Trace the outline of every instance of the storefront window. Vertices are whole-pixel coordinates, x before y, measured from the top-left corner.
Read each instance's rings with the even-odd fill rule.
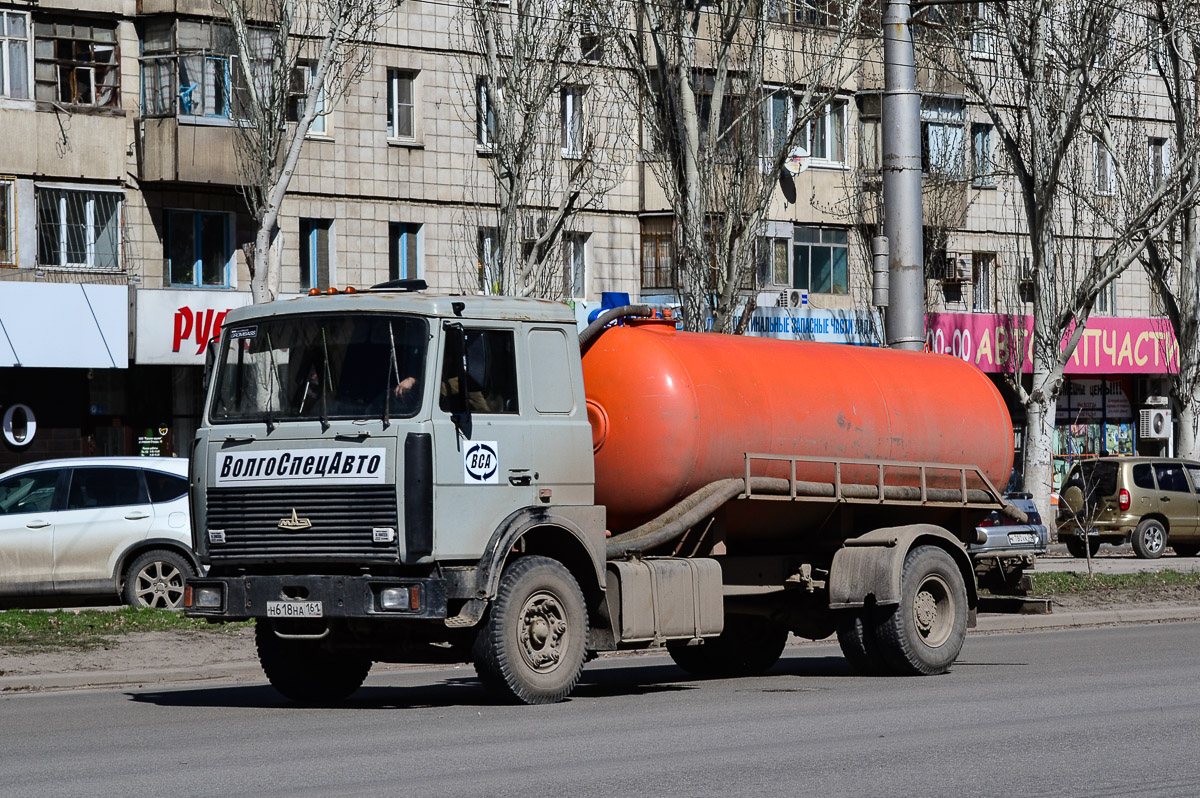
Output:
[[[1131,385],[1128,377],[1101,377],[1088,379],[1068,378],[1058,399],[1054,448],[1054,489],[1058,491],[1066,472],[1076,461],[1107,455],[1134,455],[1134,417],[1131,399]]]

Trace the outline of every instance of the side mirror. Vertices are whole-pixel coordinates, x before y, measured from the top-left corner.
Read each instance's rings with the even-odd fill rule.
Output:
[[[220,335],[213,337],[209,340],[205,350],[204,385],[206,389],[209,387],[217,358],[217,352],[220,342]]]

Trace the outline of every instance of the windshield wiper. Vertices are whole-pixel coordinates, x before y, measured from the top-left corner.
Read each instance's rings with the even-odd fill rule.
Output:
[[[272,433],[276,425],[273,418],[272,407],[274,396],[275,395],[272,387],[276,379],[277,369],[277,364],[275,360],[273,344],[269,330],[266,333],[267,346],[270,362],[270,376],[266,387],[267,391],[265,414],[265,421],[268,434]]]
[[[390,359],[388,375],[385,379],[385,389],[383,399],[383,428],[387,430],[390,420],[390,400],[393,389],[390,378],[395,375],[397,388],[400,380],[398,362],[394,337],[394,322],[388,321],[390,352]]]
[[[323,325],[321,331],[323,359],[323,366],[325,374],[325,380],[321,392],[321,414],[320,419],[322,426],[322,432],[328,431],[329,425],[327,407],[327,396],[332,387],[332,378],[329,366],[329,356],[327,346],[326,331]]]

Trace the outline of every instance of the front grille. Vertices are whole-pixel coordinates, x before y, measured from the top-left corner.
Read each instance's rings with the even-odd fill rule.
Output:
[[[209,530],[224,530],[225,543],[210,543],[210,556],[213,561],[273,560],[394,561],[398,558],[397,542],[377,543],[373,541],[373,527],[391,527],[400,536],[395,487],[307,487],[301,488],[262,488],[210,489],[207,496],[207,525]],[[295,531],[279,527],[281,520],[293,518],[293,510],[297,519],[308,519],[312,526]]]

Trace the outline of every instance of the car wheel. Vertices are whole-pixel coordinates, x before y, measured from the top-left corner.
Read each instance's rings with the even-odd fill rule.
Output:
[[[786,645],[788,634],[788,628],[761,616],[734,614],[726,617],[725,629],[720,636],[708,639],[701,645],[687,645],[687,641],[672,641],[667,643],[668,653],[676,664],[689,673],[702,678],[751,676],[763,673],[778,661]]]
[[[884,675],[889,669],[881,653],[875,634],[876,621],[875,617],[877,613],[886,615],[895,611],[895,607],[881,608],[865,607],[858,610],[843,610],[838,612],[840,616],[836,632],[839,645],[847,662],[855,673],[866,676]]]
[[[1178,556],[1183,557],[1194,557],[1200,554],[1200,544],[1194,544],[1172,543],[1171,545]]]
[[[1132,547],[1137,557],[1145,559],[1155,559],[1161,556],[1165,550],[1167,535],[1166,529],[1159,520],[1151,518],[1146,518],[1141,521],[1131,536]]]
[[[261,618],[256,621],[255,633],[256,647],[262,669],[273,687],[283,696],[298,703],[309,704],[322,704],[342,701],[358,689],[365,680],[372,666],[372,660],[357,654],[331,651],[322,647],[321,641],[312,639],[280,638],[275,632],[270,620]]]
[[[1084,540],[1078,536],[1070,535],[1063,539],[1069,553],[1076,558],[1085,558],[1089,554],[1085,550]],[[1090,555],[1094,557],[1100,548],[1101,542],[1097,537],[1088,537],[1086,545],[1090,551]]]
[[[123,597],[125,603],[137,607],[152,607],[164,609],[180,609],[182,605],[185,579],[195,574],[191,564],[182,556],[169,550],[153,550],[136,557],[125,571]]]

